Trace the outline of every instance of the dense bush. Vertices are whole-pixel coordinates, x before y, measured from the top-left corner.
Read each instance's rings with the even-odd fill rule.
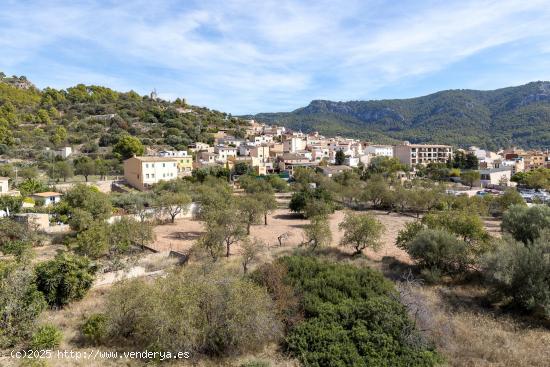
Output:
[[[496,196],[490,201],[489,205],[489,209],[490,213],[494,216],[501,216],[513,205],[526,206],[525,201],[518,191],[514,189],[507,189],[503,195]]]
[[[94,345],[98,345],[104,340],[107,335],[107,316],[103,314],[91,314],[86,320],[81,327],[82,334],[88,342]]]
[[[35,277],[31,269],[20,264],[10,263],[1,260],[0,265],[0,348],[5,348],[10,347],[24,340],[28,340],[34,329],[38,317],[46,305],[43,295],[37,289],[35,282]]]
[[[538,314],[550,319],[550,230],[546,229],[536,238],[532,242],[524,243],[508,238],[499,246],[495,252],[487,256],[485,263],[485,273],[489,282],[493,287],[496,296],[501,300],[509,300],[511,305],[523,310]]]
[[[287,281],[302,295],[305,320],[292,328],[286,338],[286,348],[306,366],[433,366],[440,360],[437,354],[428,344],[410,344],[408,336],[417,332],[408,317],[404,306],[400,304],[392,284],[379,273],[368,268],[359,269],[352,266],[322,262],[312,258],[295,256],[279,259],[287,268]]]
[[[281,329],[274,313],[273,304],[265,289],[236,274],[228,273],[226,269],[214,269],[207,271],[190,267],[151,282],[135,280],[116,285],[109,295],[107,306],[108,339],[112,342],[118,342],[144,348],[154,348],[162,350],[184,350],[196,355],[203,354],[217,356],[236,354],[245,351],[253,351],[278,337]]]
[[[550,207],[543,205],[536,205],[529,207],[518,205],[512,205],[506,213],[504,213],[501,225],[502,230],[509,233],[518,241],[526,243],[534,241],[544,229],[550,229]]]
[[[407,252],[421,267],[438,273],[449,274],[457,274],[465,272],[473,263],[474,259],[469,254],[468,247],[466,243],[452,234],[442,229],[423,229],[407,244]]]
[[[80,256],[63,253],[56,256],[55,259],[41,263],[35,268],[36,276],[36,282],[38,290],[44,294],[46,300],[50,306],[63,306],[74,300],[78,300],[84,297],[84,296],[91,286],[94,279],[95,268],[91,265],[88,259]]]
[[[62,218],[70,218],[69,223],[74,230],[81,231],[89,227],[93,221],[99,221],[107,219],[112,215],[112,206],[108,195],[99,191],[96,187],[83,184],[77,184],[63,196],[62,201],[54,207],[54,213],[59,220]]]
[[[289,205],[289,207],[292,212],[301,213],[306,217],[321,215],[328,215],[334,211],[334,203],[330,192],[321,188],[312,189],[308,188],[295,192],[292,196]]]
[[[37,330],[32,336],[30,344],[30,347],[36,350],[42,350],[51,349],[55,348],[59,346],[63,337],[62,333],[56,326],[52,325],[41,325]]]

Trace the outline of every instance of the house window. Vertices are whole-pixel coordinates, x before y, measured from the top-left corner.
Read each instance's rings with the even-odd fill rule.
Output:
[[[151,178],[155,178],[155,174],[151,174]]]
[[[148,168],[150,166],[147,164],[145,164],[145,167]]]
[[[149,174],[146,174],[146,178],[148,179],[149,178]]]
[[[165,167],[165,163],[164,164],[163,162],[162,167]]]

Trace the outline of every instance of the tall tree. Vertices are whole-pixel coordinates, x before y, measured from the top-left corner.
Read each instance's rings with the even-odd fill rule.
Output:
[[[85,177],[85,181],[88,182],[88,177],[96,173],[96,168],[95,161],[90,158],[86,156],[85,156],[74,160],[75,171],[76,173]]]
[[[264,212],[264,203],[259,200],[253,195],[247,195],[238,199],[239,211],[246,225],[246,232],[249,236],[250,232],[250,228],[252,224],[258,224],[261,217]]]
[[[254,194],[255,198],[261,203],[262,203],[262,207],[261,209],[263,213],[264,217],[264,225],[268,225],[268,214],[272,213],[273,211],[277,209],[277,202],[273,193],[269,192],[259,192],[261,193]]]
[[[346,157],[344,152],[342,150],[338,150],[335,155],[335,164],[338,165],[343,165],[345,161]]]

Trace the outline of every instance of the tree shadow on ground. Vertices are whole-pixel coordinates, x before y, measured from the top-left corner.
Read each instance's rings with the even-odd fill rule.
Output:
[[[174,231],[165,237],[180,240],[194,240],[199,238],[203,233],[204,232],[194,231],[189,231],[185,232],[181,231]]]
[[[297,220],[304,219],[303,215],[299,213],[286,213],[284,214],[278,214],[273,216],[273,218],[283,220]]]

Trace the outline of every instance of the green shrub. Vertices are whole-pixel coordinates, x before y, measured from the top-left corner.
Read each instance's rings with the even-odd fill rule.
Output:
[[[420,221],[410,222],[406,223],[404,228],[398,232],[398,235],[396,241],[396,246],[401,249],[407,251],[409,243],[416,237],[419,232],[426,228]]]
[[[518,191],[514,189],[507,189],[503,195],[497,196],[493,198],[490,202],[489,207],[490,213],[494,216],[502,216],[505,211],[509,209],[513,205],[526,206],[525,201]]]
[[[88,317],[81,327],[81,331],[87,341],[94,345],[98,345],[103,341],[107,334],[107,323],[108,319],[106,315],[102,314],[93,314]]]
[[[537,314],[550,319],[550,230],[546,229],[534,241],[527,244],[508,238],[492,253],[485,258],[485,274],[489,283],[493,288],[498,300],[509,300],[510,305],[523,310]]]
[[[422,219],[422,223],[431,229],[441,229],[453,234],[468,244],[469,251],[474,254],[481,254],[487,251],[491,242],[491,237],[485,229],[483,221],[479,215],[467,210],[443,210],[445,211],[431,212],[425,215]]]
[[[93,283],[95,270],[91,265],[88,259],[80,256],[63,253],[56,256],[55,259],[41,263],[35,268],[36,276],[36,282],[38,290],[44,294],[46,300],[50,306],[63,306],[74,300],[82,299]]]
[[[62,333],[56,326],[52,325],[44,325],[39,327],[35,333],[32,336],[30,344],[30,347],[35,350],[53,349],[59,346],[63,337]]]
[[[18,343],[23,340],[28,340],[34,330],[37,318],[46,306],[42,293],[37,290],[35,283],[35,278],[33,272],[27,267],[21,264],[11,263],[2,261],[0,264],[0,348],[8,348]]]
[[[236,273],[228,273],[226,269],[216,268],[206,271],[202,268],[187,267],[164,278],[160,278],[153,281],[134,280],[116,285],[110,293],[107,304],[108,340],[121,340],[135,347],[146,348],[154,347],[160,350],[183,350],[198,355],[222,356],[253,351],[278,338],[282,329],[273,311],[273,302],[265,289]]]
[[[429,269],[436,269],[445,274],[457,274],[465,271],[473,261],[468,255],[468,248],[466,243],[453,235],[441,229],[426,229],[419,232],[415,238],[408,244],[407,251],[411,258],[417,262],[422,268]]]
[[[358,268],[348,265],[322,262],[310,257],[291,256],[277,260],[287,267],[286,281],[294,287],[302,296],[305,320],[295,325],[288,333],[285,342],[285,348],[307,366],[433,366],[441,359],[428,343],[409,343],[410,336],[418,334],[407,314],[405,307],[397,301],[398,297],[393,285],[378,272],[368,268]]]
[[[534,241],[539,235],[542,230],[546,229],[550,229],[550,207],[545,205],[536,205],[529,207],[521,205],[513,205],[504,213],[501,225],[502,230],[509,233],[518,241],[525,243]]]
[[[31,204],[34,205],[35,204],[35,200],[33,198],[29,197],[26,197],[23,199],[23,203]]]

